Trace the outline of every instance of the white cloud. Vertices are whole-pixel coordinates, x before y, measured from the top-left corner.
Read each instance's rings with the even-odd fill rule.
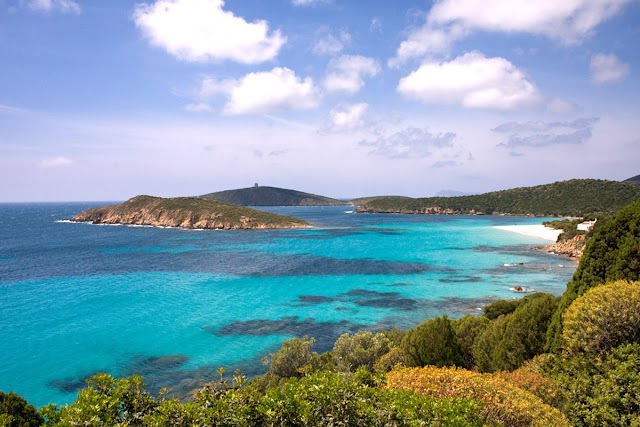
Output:
[[[419,158],[431,157],[437,151],[448,148],[453,148],[453,144],[456,134],[452,132],[433,134],[427,129],[410,127],[386,137],[381,137],[374,141],[370,141],[364,140],[359,143],[360,146],[370,148],[369,154],[378,155],[389,158],[396,159]]]
[[[574,103],[564,100],[558,98],[554,98],[548,102],[546,107],[549,112],[562,114],[566,113],[570,113],[576,111],[579,107]]]
[[[228,100],[223,111],[227,115],[261,114],[281,110],[302,110],[315,108],[318,104],[320,96],[311,78],[298,78],[293,71],[287,68],[277,67],[268,72],[249,73],[241,79],[236,81],[210,82],[209,87],[210,93],[226,93]]]
[[[320,38],[314,45],[312,49],[314,53],[321,55],[334,55],[342,51],[346,45],[351,42],[351,35],[345,31],[341,31],[338,36],[331,34],[327,34]]]
[[[172,55],[181,60],[199,62],[215,62],[227,60],[248,64],[260,63],[275,58],[286,39],[279,30],[269,33],[268,23],[262,19],[251,23],[223,9],[224,0],[159,0],[151,4],[142,3],[136,6],[133,16],[136,24],[153,45],[160,46]]]
[[[633,0],[569,0],[565,1],[547,0],[488,0],[484,1],[470,0],[441,0],[436,2],[429,12],[423,26],[413,31],[406,40],[401,43],[395,58],[390,61],[393,66],[413,57],[420,57],[430,53],[445,52],[452,43],[474,31],[481,31],[515,33],[525,33],[544,36],[568,45],[578,43],[589,36],[597,26],[619,12],[623,6]]]
[[[329,65],[329,70],[325,78],[324,83],[325,88],[330,92],[341,91],[351,94],[358,92],[364,84],[364,77],[372,77],[379,73],[380,67],[377,61],[371,58],[360,56],[343,55],[331,61]]]
[[[51,158],[41,160],[37,165],[41,168],[52,168],[65,167],[69,166],[73,164],[72,160],[62,156]]]
[[[72,13],[77,14],[81,13],[81,9],[78,3],[73,0],[22,0],[21,3],[22,5],[27,7],[32,10],[42,12],[47,12],[58,11],[62,13]]]
[[[524,73],[507,60],[499,57],[487,58],[478,52],[470,52],[449,62],[433,62],[425,63],[415,71],[400,80],[397,90],[403,95],[427,104],[459,104],[464,107],[503,110],[514,109],[521,106],[538,102],[540,97],[535,86],[529,82]]]
[[[628,76],[630,72],[630,66],[622,62],[613,54],[597,54],[592,57],[590,63],[591,80],[593,84],[602,85],[618,83]]]
[[[576,145],[583,144],[592,137],[593,129],[599,118],[581,118],[572,121],[562,122],[545,122],[541,121],[519,122],[507,122],[491,130],[495,132],[508,135],[507,140],[498,145],[513,150],[525,147],[541,147],[563,145]],[[512,152],[511,155],[523,155],[519,152]]]
[[[356,103],[358,104],[342,105],[330,110],[329,116],[331,121],[331,129],[336,131],[345,130],[350,130],[355,129],[364,125],[364,116],[369,107],[367,103]]]
[[[314,6],[322,4],[326,4],[331,2],[331,0],[292,0],[292,4],[297,7],[305,7]]]

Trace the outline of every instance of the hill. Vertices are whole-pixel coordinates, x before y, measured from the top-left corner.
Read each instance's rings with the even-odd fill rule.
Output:
[[[163,198],[141,195],[132,198],[121,204],[90,209],[82,212],[75,216],[70,220],[81,222],[88,221],[98,224],[112,224],[143,225],[173,227],[196,229],[256,229],[279,228],[294,228],[308,226],[307,222],[294,218],[214,201],[186,197],[172,198]]]
[[[375,198],[357,208],[357,212],[382,213],[445,214],[496,214],[550,216],[573,216],[580,217],[586,214],[609,214],[617,211],[627,204],[640,199],[640,186],[631,183],[590,179],[576,179],[531,187],[516,188],[476,195],[452,197],[410,198],[386,197]]]
[[[205,194],[198,197],[207,200],[215,200],[236,205],[245,206],[328,206],[349,205],[350,203],[318,195],[287,189],[265,186],[258,186],[241,189],[229,190]]]
[[[627,179],[624,181],[622,182],[628,182],[636,184],[640,184],[640,175],[638,175]]]

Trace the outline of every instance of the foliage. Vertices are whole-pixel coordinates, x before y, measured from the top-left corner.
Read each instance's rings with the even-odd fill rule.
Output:
[[[580,355],[564,361],[559,365],[560,371],[558,377],[565,389],[566,399],[565,412],[574,425],[588,427],[608,426],[612,427],[633,426],[640,426],[640,343],[623,345],[614,349],[603,358],[587,357]]]
[[[387,374],[387,388],[407,390],[438,398],[448,398],[465,397],[474,399],[484,405],[481,412],[485,422],[491,425],[500,425],[512,427],[527,426],[553,427],[569,426],[568,422],[558,410],[544,403],[541,399],[495,375],[478,373],[454,367],[448,368],[426,367],[422,368],[408,368]]]
[[[563,318],[563,338],[564,350],[571,355],[582,353],[590,355],[602,355],[624,343],[640,343],[640,282],[615,281],[592,289],[574,301],[564,313]]]
[[[491,320],[495,319],[502,315],[506,315],[514,312],[520,303],[520,300],[499,300],[484,307],[483,312],[485,317]]]
[[[345,372],[354,372],[360,367],[364,367],[372,371],[377,360],[390,351],[391,347],[391,341],[382,333],[373,334],[371,331],[362,331],[353,335],[345,334],[341,335],[336,341],[333,348],[332,355],[339,370]]]
[[[510,383],[537,396],[545,403],[557,409],[562,409],[564,402],[564,395],[560,382],[539,372],[530,369],[526,363],[521,367],[514,371],[502,371],[496,374],[501,378]]]
[[[467,315],[459,319],[452,321],[453,326],[457,337],[463,350],[464,360],[463,366],[469,369],[473,368],[475,365],[475,361],[473,355],[473,345],[478,335],[487,328],[491,321],[486,317],[482,316],[478,317],[470,315]]]
[[[46,419],[46,426],[63,427],[81,425],[104,426],[116,426],[120,425],[135,426],[144,426],[144,417],[155,409],[156,403],[152,395],[145,391],[141,376],[136,376],[120,379],[116,379],[106,374],[98,374],[87,380],[88,386],[80,391],[76,400],[73,404],[59,408],[53,405],[43,408],[43,414]]]
[[[408,366],[420,366],[432,365],[441,367],[454,365],[462,366],[464,362],[464,353],[456,335],[450,320],[445,316],[440,317],[438,316],[422,323],[415,328],[407,331],[402,341],[401,346],[404,353],[405,361]]]
[[[492,323],[477,337],[472,350],[477,366],[481,371],[490,372],[501,370],[513,370],[519,367],[524,362],[543,352],[545,341],[545,334],[547,327],[557,305],[557,298],[550,294],[536,293],[523,298],[515,311],[511,314],[499,318]]]
[[[281,347],[277,352],[270,355],[263,360],[264,364],[269,366],[269,372],[278,377],[288,378],[291,377],[302,377],[304,373],[312,371],[318,366],[319,360],[319,355],[311,350],[314,343],[315,339],[305,336],[301,338],[295,338],[284,341]]]
[[[5,427],[33,427],[40,426],[44,421],[42,417],[33,405],[28,404],[26,400],[13,392],[5,393],[0,390],[0,426]]]
[[[327,197],[293,190],[266,186],[253,187],[216,192],[203,195],[199,197],[208,200],[215,200],[231,204],[243,206],[320,206],[345,205],[349,203]]]
[[[562,345],[562,315],[574,300],[592,288],[610,281],[621,280],[640,281],[640,200],[626,206],[611,218],[598,221],[598,225],[591,239],[587,242],[584,252],[577,269],[572,279],[568,284],[554,315],[547,334],[547,351],[559,352]]]
[[[614,213],[627,204],[640,199],[640,186],[629,182],[610,181],[590,179],[575,179],[572,180],[531,187],[512,189],[468,196],[419,198],[381,197],[373,198],[363,205],[357,210],[365,212],[414,213],[473,213],[554,216],[569,216],[580,217],[588,213]]]

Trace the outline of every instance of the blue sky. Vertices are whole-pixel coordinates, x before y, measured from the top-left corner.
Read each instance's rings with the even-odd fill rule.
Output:
[[[214,191],[251,186],[255,182],[343,198],[387,194],[430,196],[446,191],[474,193],[580,178],[622,180],[640,173],[640,3],[636,0],[439,0],[435,1],[293,0],[162,0],[142,2],[119,0],[0,0],[0,188],[0,201],[123,200],[140,193],[162,196],[196,195]]]

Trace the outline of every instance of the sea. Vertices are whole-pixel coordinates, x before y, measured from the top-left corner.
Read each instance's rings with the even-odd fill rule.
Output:
[[[496,300],[523,297],[512,290],[515,285],[560,296],[576,268],[576,263],[532,248],[548,241],[493,228],[498,225],[540,224],[545,218],[382,214],[357,214],[349,207],[278,207],[262,209],[305,219],[314,225],[305,229],[224,231],[101,225],[68,222],[73,215],[85,209],[109,203],[83,203],[0,204],[0,391],[14,391],[36,406],[72,403],[90,375],[103,371],[115,376],[142,375],[151,392],[168,386],[179,398],[218,376],[218,367],[230,372],[239,369],[248,376],[265,373],[264,357],[276,351],[287,338],[306,336],[315,338],[315,351],[326,352],[341,334],[366,330],[408,329],[431,317],[443,314],[455,319],[467,314],[480,315],[484,306]]]

